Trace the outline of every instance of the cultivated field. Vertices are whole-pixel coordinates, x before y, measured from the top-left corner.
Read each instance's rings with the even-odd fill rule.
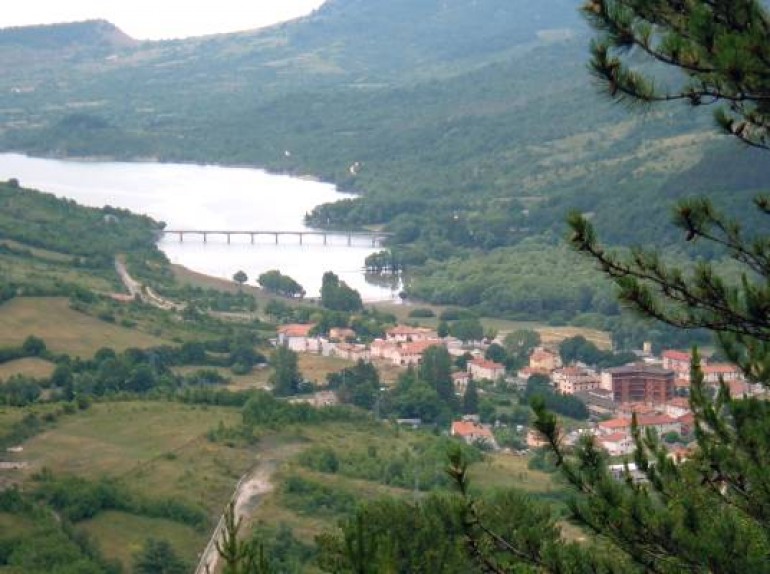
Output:
[[[21,344],[28,336],[33,335],[42,338],[50,350],[86,358],[92,356],[100,347],[111,347],[116,350],[123,350],[129,347],[147,347],[168,344],[168,341],[140,332],[109,323],[70,309],[68,298],[32,298],[18,297],[0,306],[0,346],[13,346]]]

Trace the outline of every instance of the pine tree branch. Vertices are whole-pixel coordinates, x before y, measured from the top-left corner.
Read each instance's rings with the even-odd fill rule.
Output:
[[[707,328],[717,331],[748,335],[760,341],[770,341],[770,324],[767,315],[757,316],[738,305],[735,291],[726,289],[705,272],[695,277],[695,288],[691,287],[678,270],[670,272],[662,266],[655,254],[639,251],[635,251],[632,263],[622,262],[615,257],[606,253],[596,242],[592,226],[579,214],[573,212],[568,221],[573,230],[570,241],[575,249],[591,256],[599,265],[603,272],[613,279],[621,289],[621,298],[649,316],[675,326],[686,328]],[[661,308],[650,286],[656,288],[665,301],[679,305],[679,309]]]

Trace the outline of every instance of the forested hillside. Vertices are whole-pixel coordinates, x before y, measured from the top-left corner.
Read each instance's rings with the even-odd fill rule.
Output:
[[[445,275],[434,274],[447,261],[497,267],[488,277],[510,277],[510,260],[496,249],[519,250],[520,241],[532,238],[545,249],[563,239],[565,214],[572,208],[591,214],[606,240],[623,245],[646,243],[670,244],[677,232],[669,225],[671,201],[706,190],[729,207],[734,198],[768,187],[770,167],[734,144],[720,141],[707,117],[676,106],[635,115],[596,96],[597,89],[586,69],[588,36],[574,0],[533,3],[522,0],[332,0],[308,17],[260,31],[165,42],[115,41],[120,33],[104,22],[0,32],[0,148],[46,155],[139,158],[255,165],[290,173],[315,175],[362,194],[358,200],[321,208],[309,216],[313,225],[338,227],[383,226],[394,233],[394,256],[413,270],[411,291],[440,302],[462,304],[461,297],[439,298],[433,285]],[[486,312],[521,317],[521,306],[503,303],[521,297],[518,291],[477,306]],[[574,316],[575,289],[565,300],[535,303],[534,310],[561,306]],[[468,291],[460,273],[454,273],[451,292]],[[557,268],[540,282],[558,281],[569,268]],[[588,287],[597,301],[607,299],[602,289]]]

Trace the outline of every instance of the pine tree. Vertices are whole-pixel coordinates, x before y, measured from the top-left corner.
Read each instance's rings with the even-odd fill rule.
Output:
[[[298,365],[298,357],[296,352],[284,346],[279,346],[272,352],[269,362],[273,369],[273,373],[269,376],[269,382],[272,387],[273,394],[277,396],[288,396],[296,394],[299,390],[299,386],[302,379]]]
[[[463,414],[478,414],[479,410],[479,399],[478,392],[475,381],[471,380],[468,383],[463,396]]]
[[[588,439],[570,453],[561,444],[557,418],[538,400],[533,405],[537,416],[536,427],[548,438],[554,458],[577,493],[570,505],[572,517],[597,536],[621,560],[628,560],[639,572],[770,572],[770,415],[770,403],[756,398],[732,397],[727,386],[721,383],[714,398],[704,384],[697,349],[693,353],[691,399],[697,450],[687,461],[673,461],[655,433],[641,433],[634,423],[635,463],[646,479],[639,484],[628,472],[619,480],[608,473],[605,454]],[[763,3],[755,0],[589,0],[582,11],[596,30],[591,68],[613,98],[641,104],[681,100],[693,106],[715,105],[717,126],[750,147],[770,148],[770,17]],[[749,381],[770,387],[770,236],[761,229],[746,233],[739,223],[718,213],[706,197],[679,203],[674,216],[685,240],[711,242],[744,269],[737,282],[719,275],[708,261],[698,263],[689,271],[668,267],[654,251],[637,249],[627,258],[608,252],[598,241],[592,225],[578,213],[570,216],[572,246],[595,260],[601,270],[618,285],[621,300],[640,313],[678,327],[710,329],[724,354],[739,366]],[[489,572],[509,572],[511,563],[525,564],[540,572],[597,571],[625,571],[633,566],[593,565],[590,553],[577,549],[567,560],[550,558],[545,545],[528,546],[521,537],[489,528],[474,510],[473,500],[466,495],[471,549]],[[660,68],[670,68],[682,72],[682,82],[667,90],[660,89]],[[465,466],[456,459],[451,469],[462,492],[467,492]],[[770,198],[758,195],[753,204],[763,215],[770,215]]]
[[[770,126],[770,40],[770,21],[765,7],[760,0],[588,0],[582,11],[599,34],[592,44],[591,71],[603,82],[612,98],[642,104],[682,100],[695,107],[720,103],[715,115],[721,129],[751,146],[769,148],[768,130]],[[668,89],[661,89],[660,76],[650,75],[638,71],[641,57],[662,68],[670,68],[685,75],[683,82]]]
[[[437,392],[439,397],[448,405],[453,406],[455,401],[454,388],[451,373],[452,360],[446,348],[438,345],[434,345],[425,350],[419,368],[419,378],[423,381],[427,383]]]
[[[234,502],[230,502],[226,508],[223,517],[223,525],[220,536],[215,543],[216,550],[223,562],[222,574],[270,574],[272,570],[261,543],[255,539],[247,540],[242,540],[240,536],[242,517],[237,517]],[[213,574],[207,564],[206,566],[206,574]]]

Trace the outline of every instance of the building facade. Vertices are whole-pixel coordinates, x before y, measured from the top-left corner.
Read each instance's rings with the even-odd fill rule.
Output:
[[[653,404],[662,404],[672,399],[675,393],[675,371],[647,365],[635,364],[606,370],[602,374],[602,388],[612,392],[612,398],[615,403],[626,403],[631,402]]]
[[[554,370],[551,376],[554,385],[559,392],[565,394],[571,394],[597,389],[601,386],[600,377],[594,371],[576,366],[569,366]]]

